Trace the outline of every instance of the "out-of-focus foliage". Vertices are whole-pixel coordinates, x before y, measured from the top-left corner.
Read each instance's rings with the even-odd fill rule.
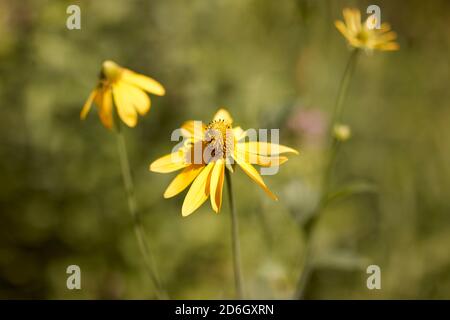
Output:
[[[169,134],[186,119],[208,120],[219,106],[227,106],[243,128],[281,128],[281,142],[301,149],[301,155],[290,159],[277,175],[264,178],[281,200],[273,203],[258,189],[249,187],[253,182],[239,170],[234,174],[246,289],[250,298],[290,298],[295,290],[303,245],[301,223],[316,204],[324,154],[323,134],[349,50],[333,23],[345,6],[358,6],[364,13],[369,1],[169,0],[23,1],[1,0],[0,9],[0,298],[154,298],[153,291],[140,257],[126,205],[114,134],[105,130],[93,112],[84,123],[78,120],[80,109],[96,81],[102,60],[109,59],[162,81],[167,90],[167,96],[153,99],[152,111],[132,130],[125,130],[140,208],[165,286],[173,298],[227,298],[233,296],[229,211],[226,204],[218,216],[206,205],[190,217],[181,218],[182,195],[168,201],[161,197],[172,176],[148,172],[149,163],[174,147]],[[368,191],[344,197],[339,195],[321,218],[314,241],[319,265],[306,291],[306,298],[450,298],[450,151],[448,141],[450,135],[449,80],[450,10],[449,1],[413,1],[379,1],[383,20],[389,21],[399,36],[400,52],[360,56],[343,116],[353,135],[341,150],[332,184],[343,187],[341,195],[356,187]],[[365,268],[372,263],[382,267],[382,290],[367,290]],[[66,289],[66,266],[77,263],[82,270],[82,291]],[[75,3],[81,6],[82,30],[66,29],[66,6]]]

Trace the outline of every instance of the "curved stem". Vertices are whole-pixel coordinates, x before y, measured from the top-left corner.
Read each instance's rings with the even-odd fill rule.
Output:
[[[299,299],[303,299],[306,288],[314,268],[314,265],[311,251],[313,234],[321,211],[326,207],[330,186],[331,176],[340,145],[340,141],[333,138],[333,127],[341,121],[345,99],[347,95],[349,84],[355,68],[359,51],[358,49],[353,49],[350,55],[345,68],[344,73],[341,79],[331,121],[328,130],[329,135],[331,138],[329,151],[321,184],[321,197],[316,209],[315,209],[310,218],[304,226],[305,240],[305,253],[303,254],[302,267],[295,294],[295,298]]]
[[[146,240],[142,222],[138,213],[135,196],[134,186],[131,174],[126,145],[124,136],[121,129],[120,121],[117,121],[116,126],[118,150],[120,161],[122,176],[128,202],[128,208],[133,220],[134,231],[137,239],[140,251],[143,257],[146,268],[155,288],[158,300],[166,298],[166,295],[162,288],[154,263],[153,257],[147,241]]]
[[[229,170],[225,169],[227,186],[229,201],[229,205],[231,213],[231,222],[232,242],[233,264],[236,294],[238,299],[243,299],[243,281],[240,256],[239,234],[238,219],[233,196],[231,176]]]

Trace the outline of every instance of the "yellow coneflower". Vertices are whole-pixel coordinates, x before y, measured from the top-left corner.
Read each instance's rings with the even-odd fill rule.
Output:
[[[119,118],[130,127],[134,127],[137,123],[137,114],[144,115],[150,110],[151,101],[146,92],[162,96],[166,93],[162,85],[152,78],[136,73],[120,66],[112,61],[108,60],[103,63],[98,84],[94,90],[90,94],[81,111],[80,118],[84,120],[94,101],[97,105],[101,122],[106,128],[111,129],[114,125],[117,138],[119,156],[122,176],[128,204],[128,208],[133,220],[135,232],[140,250],[145,264],[151,279],[154,284],[156,293],[158,298],[166,298],[167,296],[163,288],[153,260],[150,248],[146,240],[136,203],[134,187],[123,130],[121,130],[122,125]],[[114,116],[114,104],[118,117]]]
[[[358,48],[369,50],[394,51],[399,49],[399,45],[394,41],[397,36],[395,32],[391,31],[390,25],[387,23],[382,23],[379,29],[375,28],[376,22],[377,22],[375,16],[371,16],[363,23],[361,23],[361,15],[359,10],[354,8],[344,8],[343,13],[345,23],[339,20],[335,21],[335,26],[343,35],[348,41],[351,46]]]
[[[113,100],[116,107],[117,112],[121,120],[130,127],[134,127],[137,123],[138,114],[144,115],[150,110],[151,104],[150,98],[147,96],[146,92],[160,96],[165,95],[165,89],[160,83],[153,79],[144,75],[136,73],[120,66],[112,61],[108,60],[103,63],[98,84],[94,90],[92,91],[83,107],[80,116],[84,120],[94,101],[98,107],[99,116],[101,121],[106,128],[112,128],[113,124]]]
[[[200,122],[190,121],[185,122],[182,126],[183,135],[188,139],[185,145],[173,153],[159,158],[150,165],[150,171],[164,173],[182,170],[169,185],[164,194],[164,198],[170,198],[178,194],[192,184],[185,198],[182,208],[182,216],[188,216],[198,208],[210,197],[212,207],[215,212],[219,212],[222,204],[222,194],[225,170],[232,170],[230,163],[236,162],[244,172],[264,190],[272,199],[277,200],[276,196],[267,187],[258,171],[254,168],[253,164],[269,167],[287,162],[287,157],[279,155],[285,153],[299,153],[295,150],[285,146],[267,142],[245,141],[246,132],[239,127],[232,127],[233,120],[228,111],[220,109],[209,124],[205,125]],[[200,159],[196,159],[196,154],[200,154]]]

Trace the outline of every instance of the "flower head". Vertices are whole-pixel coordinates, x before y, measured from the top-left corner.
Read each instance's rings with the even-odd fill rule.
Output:
[[[108,60],[103,63],[98,83],[96,87],[89,96],[81,111],[80,118],[84,120],[90,109],[93,102],[97,105],[100,118],[101,121],[106,128],[112,128],[113,124],[113,104],[115,105],[118,115],[123,122],[130,127],[134,127],[137,123],[137,119],[138,115],[144,115],[150,110],[151,104],[150,98],[147,96],[146,92],[161,96],[165,94],[165,89],[159,82],[149,77],[134,72],[120,66],[112,61]]]
[[[164,194],[164,198],[170,198],[178,194],[191,185],[182,205],[182,216],[188,216],[202,205],[209,197],[214,211],[219,212],[221,208],[223,187],[225,170],[233,171],[232,164],[237,163],[242,170],[266,192],[272,199],[277,200],[276,196],[269,190],[258,171],[254,168],[253,164],[268,167],[279,165],[287,161],[287,157],[280,154],[287,153],[299,153],[295,150],[285,146],[267,142],[249,141],[244,141],[247,134],[241,127],[233,127],[233,119],[225,109],[220,109],[215,115],[212,121],[206,125],[198,121],[186,121],[181,128],[185,141],[182,147],[172,153],[162,157],[150,164],[150,171],[164,173],[182,170],[169,185]]]
[[[394,51],[399,49],[399,45],[394,41],[397,37],[396,33],[390,30],[390,25],[387,23],[382,23],[379,29],[375,28],[377,22],[374,15],[370,16],[364,23],[361,23],[361,15],[359,9],[349,8],[344,8],[343,13],[345,23],[339,20],[335,21],[335,26],[343,35],[348,41],[350,45],[356,48],[361,48],[369,50]]]

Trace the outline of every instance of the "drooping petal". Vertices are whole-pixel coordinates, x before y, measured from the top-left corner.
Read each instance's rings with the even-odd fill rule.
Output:
[[[102,91],[101,98],[101,104],[98,109],[100,119],[102,123],[106,128],[111,129],[113,126],[113,117],[112,110],[113,104],[112,97],[112,93],[110,89],[107,89]]]
[[[164,193],[164,198],[169,198],[174,196],[178,194],[188,187],[192,182],[198,175],[204,167],[203,165],[191,165],[186,168],[174,178],[167,188]]]
[[[244,152],[240,150],[236,150],[236,151],[241,159],[242,159],[246,162],[251,164],[255,164],[266,167],[269,167],[278,165],[278,166],[284,163],[288,160],[288,158],[284,156],[266,156],[254,153],[252,153]]]
[[[126,83],[121,83],[122,88],[128,92],[129,98],[133,105],[136,109],[140,115],[144,115],[150,110],[151,104],[150,98],[148,96],[144,91],[137,87]]]
[[[164,156],[156,160],[150,164],[149,170],[154,172],[165,173],[172,172],[186,167],[191,164],[185,162],[185,155],[183,150],[179,150],[175,152]]]
[[[98,91],[97,89],[94,89],[90,94],[83,107],[80,114],[80,118],[84,120],[86,117],[96,96]]]
[[[224,120],[230,124],[232,124],[233,120],[230,114],[226,109],[222,108],[216,112],[216,113],[213,118],[214,121],[220,120]]]
[[[139,74],[127,69],[124,69],[121,75],[121,80],[122,80],[132,85],[135,85],[148,92],[159,96],[163,96],[165,94],[165,90],[163,86],[157,81],[145,75]]]
[[[210,193],[210,188],[209,188],[211,172],[214,166],[214,162],[210,162],[200,173],[194,181],[191,186],[184,200],[182,207],[182,216],[188,216],[203,204],[207,199]]]
[[[220,211],[222,202],[222,194],[224,179],[225,161],[224,159],[220,159],[215,162],[215,164],[211,174],[210,185],[210,197],[211,203],[213,210],[217,213]]]
[[[119,116],[124,123],[130,127],[136,126],[137,122],[137,114],[136,110],[133,105],[133,103],[128,94],[127,88],[122,85],[120,81],[117,83],[113,84],[113,91],[114,101],[116,105],[117,111]]]
[[[285,153],[290,153],[299,154],[296,150],[286,146],[273,143],[265,142],[250,141],[246,142],[237,143],[235,147],[238,151],[241,151],[247,153],[251,153],[270,156]]]
[[[279,200],[278,199],[268,188],[265,184],[262,178],[255,168],[250,164],[245,162],[242,158],[240,158],[238,154],[233,155],[233,157],[236,162],[250,178],[258,184],[269,196],[270,197],[275,200]]]

